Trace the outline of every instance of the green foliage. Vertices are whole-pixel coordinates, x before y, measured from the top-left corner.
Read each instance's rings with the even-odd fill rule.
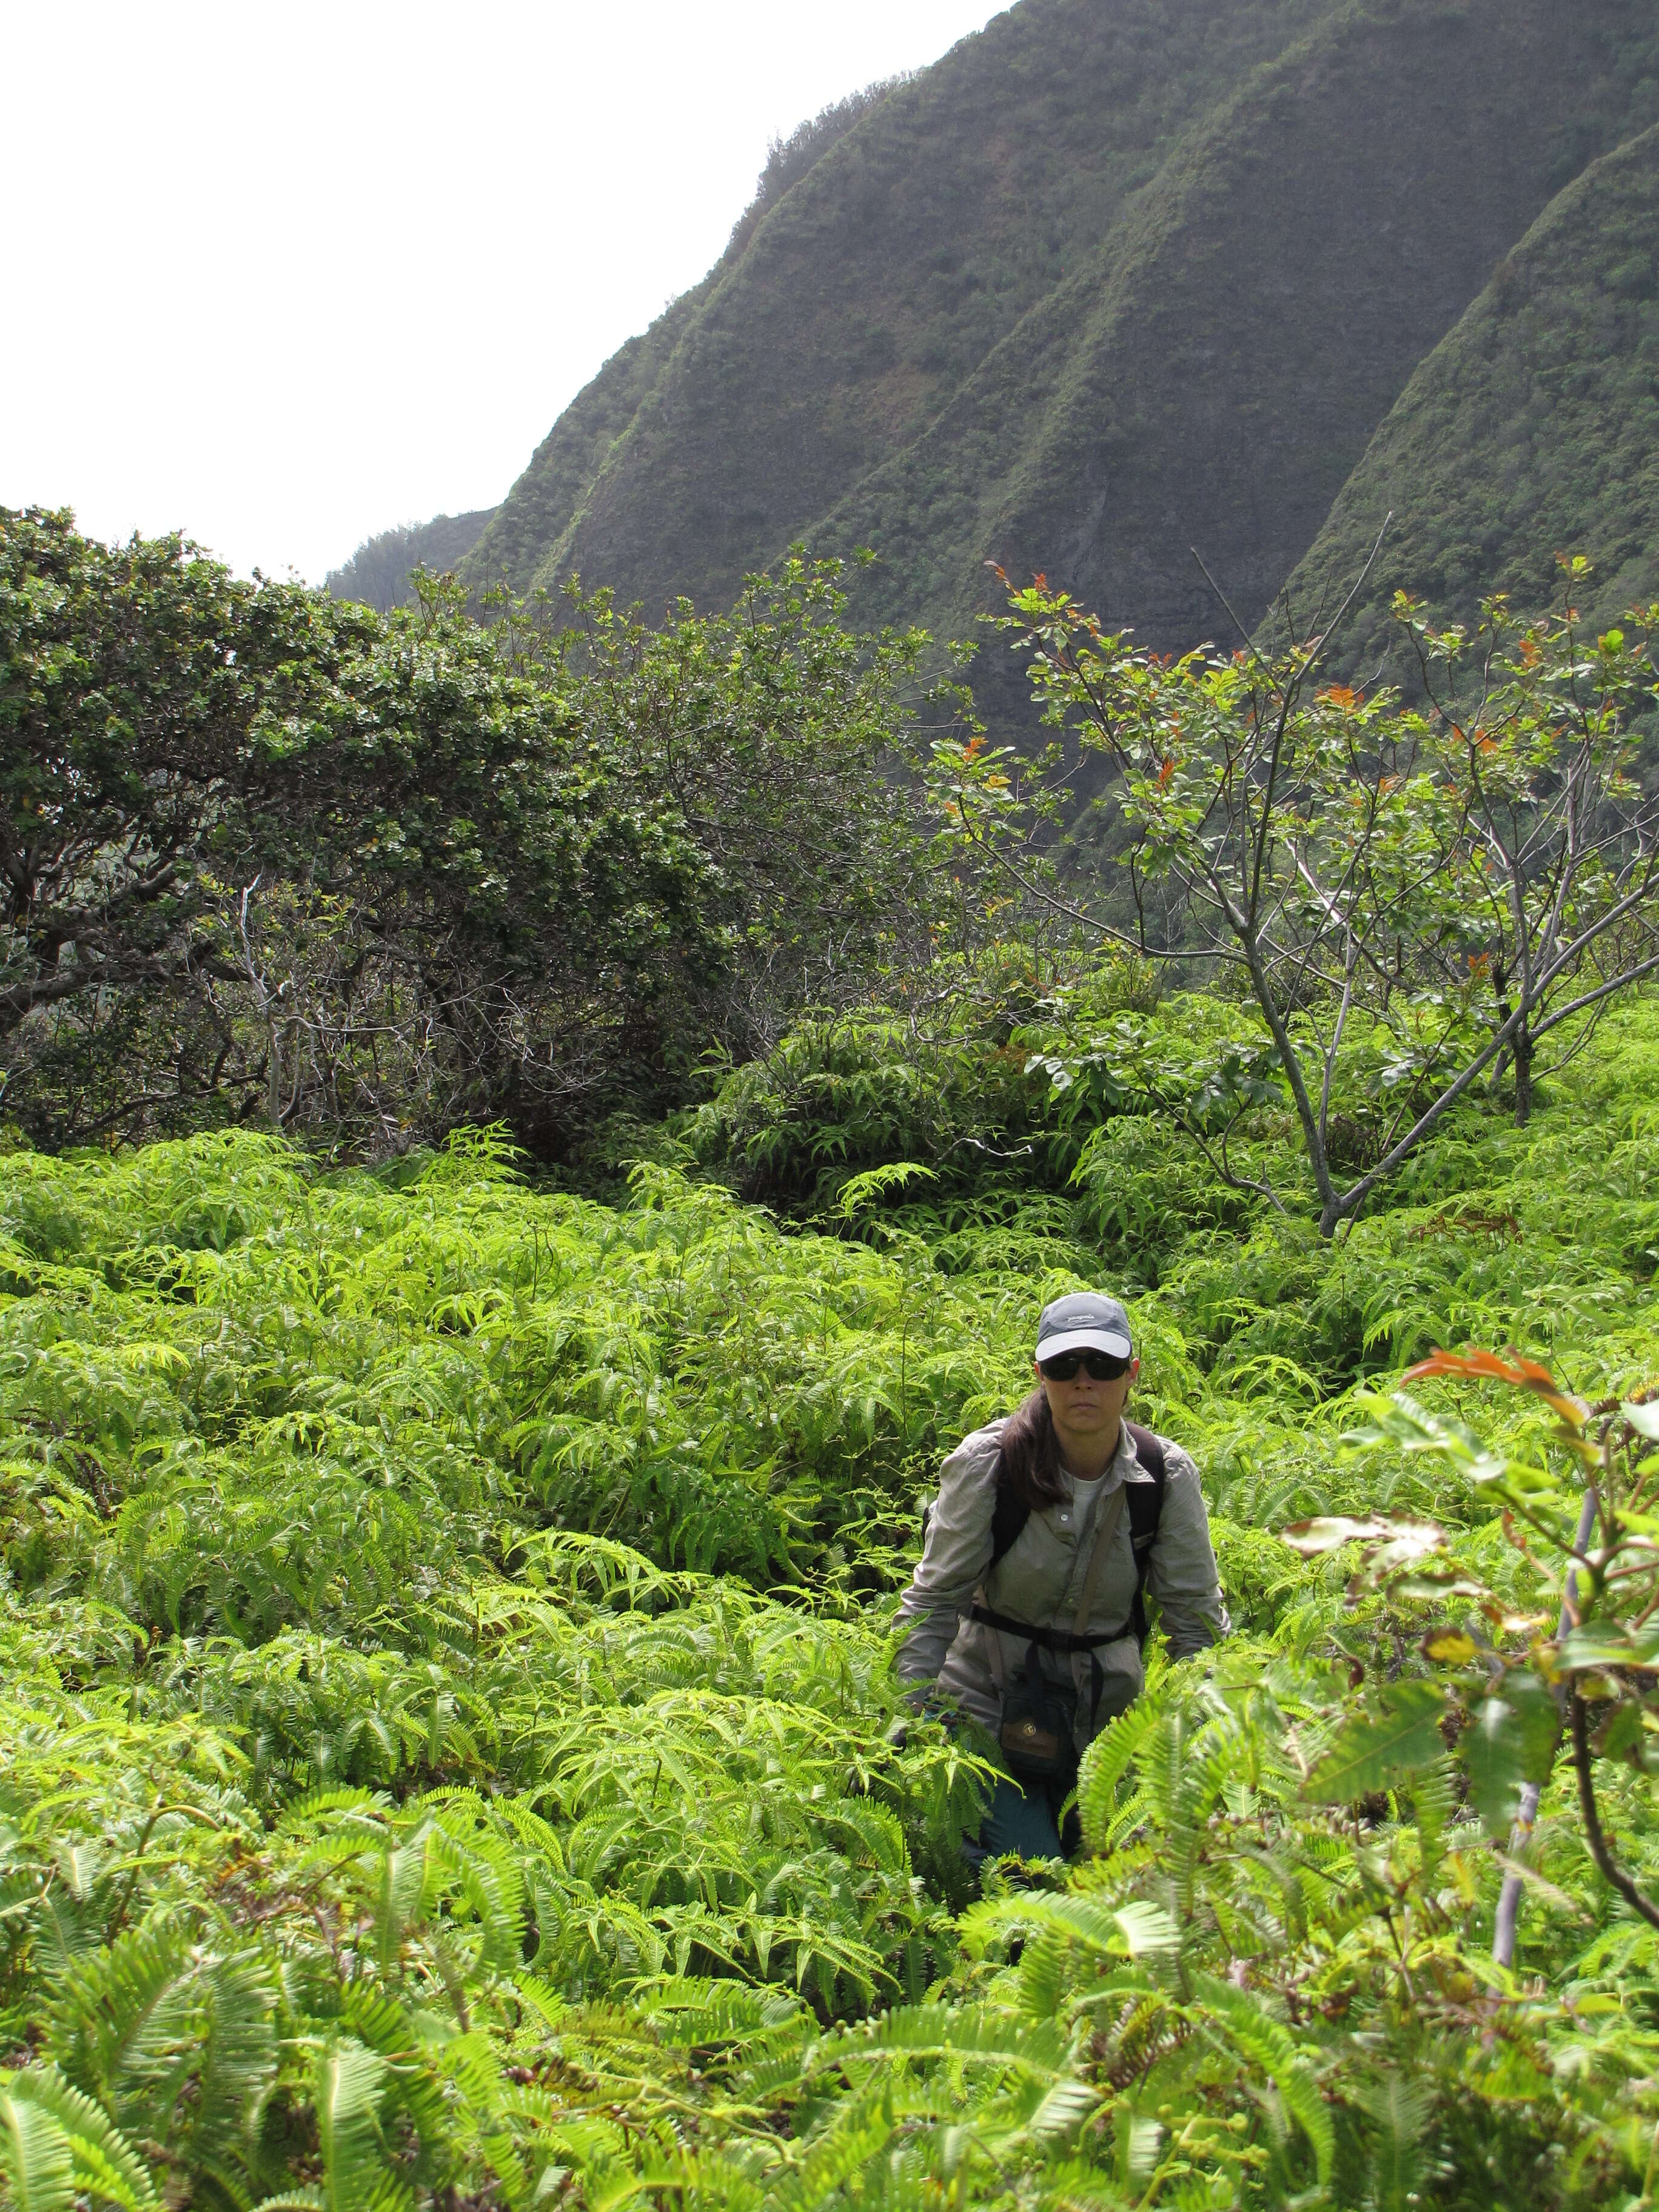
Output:
[[[1075,919],[1144,957],[1214,971],[1254,1013],[1178,1064],[1127,1019],[1079,1065],[1033,1057],[1064,1088],[1085,1067],[1109,1111],[1136,1101],[1182,1128],[1224,1186],[1285,1207],[1286,1177],[1242,1171],[1229,1156],[1235,1133],[1263,1107],[1291,1109],[1328,1237],[1472,1090],[1513,1067],[1516,1120],[1528,1119],[1542,1048],[1557,1067],[1592,1042],[1597,1013],[1659,965],[1659,815],[1640,784],[1630,722],[1657,700],[1650,650],[1659,603],[1591,641],[1570,601],[1584,578],[1577,559],[1565,561],[1568,601],[1530,623],[1492,599],[1474,631],[1434,629],[1403,595],[1396,611],[1419,657],[1431,705],[1314,681],[1323,639],[1294,641],[1277,653],[1149,653],[1042,581],[1012,593],[1006,617],[1047,724],[1062,733],[1030,773],[1010,748],[935,742],[933,779],[965,849],[994,859],[1028,894],[1058,907],[1039,846],[1070,799],[1070,738],[1115,774],[1132,907],[1126,922],[1072,909]],[[1388,1103],[1355,1159],[1336,1090],[1358,1059]]]
[[[1512,1471],[1545,1463],[1534,1401],[1468,1449],[1508,1491],[1441,1478],[1462,1381],[1425,1378],[1412,1431],[1344,1456],[1362,1385],[1448,1338],[1510,1341],[1636,1410],[1656,1363],[1649,1286],[1659,1233],[1659,1019],[1638,1002],[1545,1090],[1528,1127],[1471,1105],[1334,1245],[1260,1200],[1220,1213],[1202,1155],[1166,1116],[1113,1109],[1118,1023],[1171,1067],[1201,1066],[1236,1024],[1237,1006],[1144,994],[1116,970],[990,998],[934,1047],[908,1024],[808,1024],[770,1067],[737,1070],[675,1140],[729,1172],[772,1129],[792,1224],[657,1159],[615,1207],[526,1182],[500,1138],[474,1134],[380,1172],[334,1170],[247,1131],[111,1154],[0,1156],[0,1480],[4,1485],[0,1726],[0,2195],[16,2204],[412,2206],[666,2199],[776,2209],[947,2200],[1013,2206],[1379,2204],[1638,2203],[1651,2144],[1656,1938],[1598,1871],[1567,1766],[1551,1768],[1556,1706],[1516,1621],[1537,1609],[1502,1511],[1559,1514]],[[1238,1635],[1206,1661],[1150,1664],[1148,1692],[1089,1753],[1079,1797],[1090,1855],[1068,1869],[1002,1865],[974,1896],[957,1852],[983,1789],[972,1741],[915,1721],[898,1742],[888,1619],[939,1455],[1020,1392],[1036,1310],[1058,1288],[1114,1274],[1158,1224],[1135,1304],[1143,1413],[1199,1455]],[[1589,1746],[1604,1844],[1644,1895],[1659,1885],[1651,1784],[1614,1724]],[[1515,1973],[1487,1956],[1519,1778],[1540,1784]],[[1379,1571],[1346,1596],[1351,1555],[1296,1556],[1276,1530],[1316,1513],[1378,1532]],[[1639,1654],[1583,1646],[1576,1680],[1646,1686]],[[1437,1583],[1419,1596],[1379,1557],[1384,1534]],[[1466,1614],[1484,1622],[1504,1679],[1462,1656]]]
[[[786,137],[779,134],[769,142],[767,161],[757,180],[755,198],[734,227],[723,261],[729,264],[743,252],[758,224],[824,155],[906,78],[900,76],[876,82],[821,109],[816,116],[805,119]]]
[[[1364,1548],[1358,1581],[1414,1598],[1478,1601],[1466,1625],[1433,1627],[1421,1646],[1447,1686],[1420,1680],[1400,1686],[1381,1721],[1354,1717],[1312,1778],[1329,1797],[1349,1798],[1421,1765],[1436,1753],[1438,1728],[1455,1723],[1471,1801],[1493,1835],[1528,1832],[1534,1812],[1524,1787],[1546,1782],[1565,1713],[1589,1847],[1599,1868],[1650,1927],[1659,1928],[1659,1910],[1613,1862],[1595,1804],[1595,1756],[1626,1755],[1645,1776],[1656,1571],[1650,1484],[1659,1470],[1659,1416],[1645,1398],[1603,1403],[1599,1418],[1536,1364],[1437,1352],[1406,1376],[1502,1384],[1527,1392],[1554,1418],[1553,1428],[1505,1451],[1459,1419],[1430,1413],[1403,1390],[1369,1401],[1370,1419],[1350,1445],[1434,1457],[1471,1497],[1497,1506],[1521,1569],[1522,1609],[1442,1558],[1446,1534],[1431,1522],[1315,1521],[1286,1533],[1298,1549],[1316,1553],[1358,1540]],[[1544,1637],[1545,1607],[1559,1595],[1561,1607],[1553,1638]]]
[[[836,568],[793,558],[749,586],[731,616],[698,618],[684,604],[654,632],[599,595],[574,595],[554,623],[543,605],[501,604],[489,629],[471,620],[453,585],[423,580],[416,605],[385,617],[295,586],[242,583],[177,538],[108,549],[81,538],[66,515],[0,514],[0,840],[9,855],[0,975],[7,1115],[40,1145],[185,1131],[253,1118],[371,1158],[498,1115],[544,1157],[557,1157],[605,1114],[678,1103],[703,1052],[769,1042],[799,1006],[855,999],[895,965],[924,969],[942,916],[918,794],[883,773],[907,738],[919,637],[849,633]]]
[[[743,1194],[813,1217],[839,1210],[853,1181],[909,1161],[917,1173],[908,1186],[945,1219],[982,1198],[988,1180],[1036,1195],[1064,1178],[1079,1153],[1046,1113],[1045,1084],[1036,1079],[1013,1025],[1037,1008],[1037,993],[1029,981],[949,1028],[904,1024],[883,1012],[808,1020],[790,1030],[771,1053],[723,1076],[709,1102],[684,1116],[677,1133],[691,1162],[731,1176]]]
[[[383,614],[416,601],[413,572],[423,568],[437,574],[452,571],[473,546],[495,510],[485,509],[453,516],[441,514],[425,524],[398,526],[363,540],[340,568],[329,572],[325,586],[336,598],[365,605]]]

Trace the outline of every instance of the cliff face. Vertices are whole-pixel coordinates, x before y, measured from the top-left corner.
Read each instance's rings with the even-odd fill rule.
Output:
[[[1558,590],[1557,554],[1588,555],[1595,574],[1582,600],[1588,628],[1604,628],[1630,605],[1659,600],[1659,127],[1594,164],[1554,200],[1446,337],[1417,368],[1289,581],[1291,608],[1310,623],[1358,572],[1386,518],[1393,514],[1382,552],[1348,618],[1340,650],[1350,667],[1382,667],[1408,681],[1388,607],[1400,586],[1450,612],[1468,616],[1483,593],[1504,589],[1522,606],[1542,605]]]
[[[1047,572],[1155,644],[1187,644],[1229,623],[1188,549],[1197,546],[1245,626],[1254,625],[1311,544],[1407,384],[1554,197],[1592,160],[1650,120],[1659,47],[1645,0],[1024,0],[918,78],[890,92],[810,166],[702,283],[617,356],[562,417],[465,562],[468,581],[556,584],[574,570],[656,612],[678,594],[714,605],[798,538],[834,552],[868,544],[882,557],[858,584],[858,613],[959,629],[993,601],[984,563]],[[1018,717],[1017,687],[990,672],[993,711]]]

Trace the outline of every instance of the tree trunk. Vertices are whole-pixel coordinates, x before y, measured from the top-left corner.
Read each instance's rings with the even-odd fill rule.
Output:
[[[1533,1102],[1532,1068],[1534,1049],[1525,1019],[1517,1027],[1514,1042],[1514,1059],[1516,1095],[1515,1122],[1518,1127],[1524,1127],[1528,1121]]]
[[[266,1078],[266,1115],[274,1128],[280,1130],[282,1127],[283,1069],[280,1041],[280,1027],[272,1012],[266,1010],[268,1048]]]
[[[1262,962],[1258,941],[1247,927],[1236,924],[1236,933],[1245,955],[1254,994],[1272,1034],[1291,1091],[1293,1103],[1302,1130],[1322,1206],[1321,1234],[1328,1242],[1342,1216],[1341,1199],[1332,1183],[1323,1127],[1308,1091],[1284,1013],[1275,998]]]

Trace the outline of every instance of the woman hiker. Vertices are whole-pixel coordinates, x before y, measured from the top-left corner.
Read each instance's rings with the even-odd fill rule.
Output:
[[[1212,1644],[1229,1629],[1196,1467],[1183,1450],[1123,1418],[1138,1369],[1127,1311],[1115,1298],[1081,1292],[1051,1303],[1040,1316],[1034,1365],[1039,1385],[1012,1414],[968,1436],[943,1465],[939,1497],[925,1523],[924,1552],[902,1601],[900,1625],[910,1627],[896,1669],[919,1706],[930,1701],[933,1684],[997,1739],[1004,1768],[971,1856],[1059,1856],[1062,1849],[1057,1815],[1076,1782],[1079,1755],[1100,1727],[1130,1705],[1142,1686],[1146,1600],[1157,1601],[1172,1656],[1182,1657]]]

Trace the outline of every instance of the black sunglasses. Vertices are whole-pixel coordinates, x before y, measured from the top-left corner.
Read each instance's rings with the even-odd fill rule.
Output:
[[[1070,1352],[1038,1363],[1040,1372],[1045,1379],[1063,1382],[1073,1380],[1082,1366],[1091,1379],[1101,1382],[1120,1378],[1127,1372],[1130,1364],[1130,1358],[1093,1350],[1084,1352]]]

